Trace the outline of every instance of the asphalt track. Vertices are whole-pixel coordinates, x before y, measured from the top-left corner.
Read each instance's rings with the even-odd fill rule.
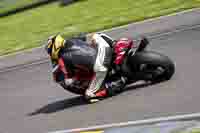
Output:
[[[0,133],[9,133],[13,132],[20,133],[41,133],[51,131],[75,128],[86,127],[95,125],[129,121],[165,116],[200,112],[200,108],[199,104],[200,98],[199,78],[200,72],[199,70],[200,66],[200,28],[197,28],[165,35],[152,39],[148,49],[158,51],[167,55],[175,61],[176,65],[176,72],[172,79],[166,82],[150,86],[132,86],[125,92],[117,96],[107,99],[95,104],[88,105],[82,102],[80,97],[65,91],[60,87],[53,83],[51,77],[48,63],[44,64],[30,66],[26,68],[4,72],[0,72]]]

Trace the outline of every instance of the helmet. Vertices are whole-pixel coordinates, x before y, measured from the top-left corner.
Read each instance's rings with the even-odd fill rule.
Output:
[[[64,47],[64,43],[65,41],[62,37],[61,35],[58,35],[54,36],[50,36],[47,41],[47,44],[45,48],[47,53],[51,56],[52,59],[58,59],[58,55],[61,48]]]
[[[47,44],[45,45],[45,49],[47,53],[47,54],[51,56],[52,48],[53,44],[55,41],[56,36],[50,36],[47,40]]]

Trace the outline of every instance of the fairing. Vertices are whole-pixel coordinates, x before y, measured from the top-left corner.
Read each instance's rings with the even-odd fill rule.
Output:
[[[118,40],[114,46],[114,48],[115,58],[114,63],[118,65],[122,64],[123,60],[124,60],[125,56],[129,49],[131,49],[135,45],[131,39],[130,39],[122,38],[124,39],[120,39],[119,42]]]

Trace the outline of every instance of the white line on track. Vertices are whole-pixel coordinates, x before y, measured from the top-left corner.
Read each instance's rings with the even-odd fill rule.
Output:
[[[0,73],[8,72],[11,71],[15,70],[29,67],[34,65],[38,65],[42,64],[50,62],[49,63],[51,62],[48,60],[50,59],[44,59],[42,60],[38,60],[30,63],[22,64],[19,65],[6,68],[0,69]]]
[[[164,32],[158,33],[154,35],[149,37],[151,39],[157,38],[165,36],[172,34],[181,32],[195,29],[200,28],[200,24],[195,25],[191,26],[186,26],[183,28],[172,30],[174,31]]]
[[[115,123],[103,125],[94,126],[85,128],[78,128],[74,129],[64,130],[49,132],[47,133],[76,133],[86,131],[94,130],[98,130],[103,129],[116,127],[129,126],[135,126],[142,125],[153,124],[157,123],[162,122],[177,121],[188,120],[200,119],[200,113],[194,113],[192,114],[178,115],[174,116],[162,117],[150,119],[143,120],[131,121],[119,123]]]
[[[194,8],[186,10],[185,10],[178,12],[173,13],[166,15],[157,17],[149,18],[151,19],[146,19],[142,21],[134,22],[134,25],[137,25],[146,23],[154,21],[161,19],[164,19],[168,17],[182,15],[186,13],[189,13],[194,11],[198,11],[200,8]],[[116,27],[110,29],[106,29],[100,32],[109,32],[114,30],[118,30],[129,27],[129,26],[133,24],[126,24],[128,25],[124,25]]]

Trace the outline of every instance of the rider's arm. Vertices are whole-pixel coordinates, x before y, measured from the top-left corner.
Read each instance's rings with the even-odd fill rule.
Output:
[[[59,73],[60,70],[63,74],[65,76],[62,78],[68,78],[69,77],[67,69],[65,67],[64,60],[61,58],[59,58],[58,61],[53,61],[52,59],[51,63],[52,61],[52,70],[53,78],[56,82],[60,81],[57,79],[57,77]]]
[[[69,77],[69,75],[67,69],[66,70],[65,64],[63,58],[59,58],[58,61],[59,66],[61,71],[64,73],[65,79]]]
[[[53,80],[56,82],[58,82],[57,76],[58,68],[59,70],[59,65],[58,64],[55,60],[51,59],[51,63],[52,69]]]
[[[65,66],[64,62],[65,61],[61,58],[58,59],[58,63],[53,69],[53,75],[54,81],[59,83],[63,83],[66,85],[64,86],[69,86],[74,82],[74,78],[69,76],[69,74]],[[54,70],[55,68],[55,72]]]

